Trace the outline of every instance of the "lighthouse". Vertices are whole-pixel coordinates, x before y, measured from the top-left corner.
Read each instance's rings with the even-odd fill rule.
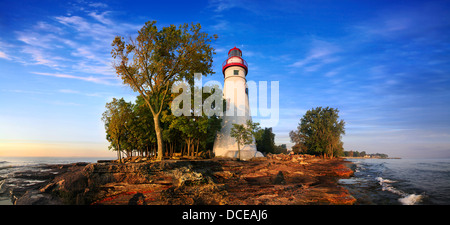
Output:
[[[247,120],[251,120],[251,117],[249,105],[248,88],[246,82],[246,78],[248,71],[248,64],[242,57],[242,51],[238,48],[235,47],[229,50],[227,58],[222,65],[222,70],[224,77],[224,85],[223,96],[226,101],[226,110],[222,119],[222,126],[216,137],[213,150],[216,156],[219,156],[233,158],[238,158],[238,146],[236,140],[230,135],[233,124],[241,124],[245,125]],[[253,136],[253,142],[248,145],[240,146],[240,155],[242,160],[247,160],[256,157],[263,157],[262,153],[257,151],[254,138]]]

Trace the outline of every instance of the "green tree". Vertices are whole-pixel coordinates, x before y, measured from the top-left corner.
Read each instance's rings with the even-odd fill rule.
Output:
[[[214,50],[210,45],[213,39],[217,39],[216,35],[210,37],[207,33],[201,32],[201,28],[200,24],[192,25],[184,24],[179,26],[171,25],[158,30],[156,26],[156,21],[148,21],[138,33],[136,39],[130,38],[128,42],[122,37],[116,36],[112,44],[113,48],[111,53],[113,58],[116,60],[113,65],[118,75],[123,81],[127,85],[140,94],[149,108],[153,116],[158,149],[158,159],[162,160],[164,150],[161,126],[160,121],[161,113],[168,100],[169,90],[175,81],[180,81],[184,79],[193,82],[194,73],[200,73],[206,76],[213,73],[212,66]]]
[[[338,120],[339,117],[338,112],[340,110],[328,107],[324,108],[319,107],[310,110],[309,109],[300,121],[299,125],[296,130],[290,132],[291,141],[305,148],[307,153],[317,155],[321,155],[325,157],[332,157],[341,155],[343,150],[343,144],[341,140],[341,135],[345,134],[345,122],[342,120]]]
[[[282,145],[275,146],[275,153],[277,154],[284,153],[282,154],[287,154],[287,148],[286,144],[280,144]]]
[[[170,113],[164,113],[162,121],[165,123],[169,124],[167,131],[167,135],[178,134],[177,139],[181,137],[185,142],[187,149],[187,155],[191,156],[198,155],[200,147],[206,149],[208,145],[212,148],[212,144],[217,132],[221,127],[221,120],[215,115],[208,117],[202,109],[203,102],[195,102],[193,98],[191,98],[191,111],[198,110],[202,110],[194,113],[190,116],[175,116]],[[200,93],[202,93],[202,100],[205,101],[212,93],[204,93],[196,87],[192,87],[192,94],[195,88]]]
[[[260,129],[259,127],[259,123],[252,123],[249,119],[245,125],[241,124],[232,124],[233,126],[230,133],[231,137],[235,138],[238,145],[238,157],[239,161],[241,159],[240,152],[240,148],[241,146],[251,144],[253,140],[253,135]]]
[[[156,143],[156,135],[153,122],[154,120],[149,108],[146,105],[143,97],[139,95],[136,100],[133,106],[134,118],[135,122],[132,124],[134,125],[132,131],[135,137],[135,139],[138,143],[137,144],[139,151],[143,155],[150,156],[150,151]]]
[[[261,152],[266,154],[269,153],[275,153],[275,135],[272,131],[272,128],[267,128],[266,126],[266,128],[258,130],[255,135],[255,139],[257,150]]]
[[[130,134],[130,125],[132,118],[132,104],[126,102],[123,98],[119,99],[113,98],[113,100],[106,104],[106,110],[103,114],[102,120],[105,124],[105,128],[107,136],[107,140],[112,144],[108,147],[111,149],[112,148],[117,151],[119,162],[121,162],[121,152],[128,144],[128,137]]]

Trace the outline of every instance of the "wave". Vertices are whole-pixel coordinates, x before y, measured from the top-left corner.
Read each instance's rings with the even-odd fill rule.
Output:
[[[388,191],[390,192],[402,196],[398,200],[401,204],[406,205],[414,205],[418,203],[423,199],[424,195],[413,194],[409,194],[397,189],[390,184],[392,183],[396,183],[397,181],[381,178],[383,177],[376,177],[376,179],[379,183],[382,188],[382,191]]]
[[[0,164],[4,163],[8,163],[8,161],[0,161]]]
[[[415,204],[420,202],[422,200],[423,196],[424,195],[411,194],[409,195],[408,195],[402,198],[398,199],[403,205],[415,205]]]
[[[5,183],[6,179],[2,179],[4,180],[0,180],[0,194],[1,194],[6,191],[5,190],[3,187]]]

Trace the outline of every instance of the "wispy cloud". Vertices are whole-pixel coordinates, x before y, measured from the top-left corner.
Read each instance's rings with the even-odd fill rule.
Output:
[[[42,49],[30,46],[24,46],[22,50],[22,52],[31,55],[31,57],[35,64],[39,65],[43,65],[54,68],[58,68],[64,65],[59,63],[48,53],[45,53]],[[29,62],[25,62],[26,64]]]
[[[6,59],[9,60],[10,59],[7,55],[7,54],[1,51],[0,52],[0,58]]]
[[[329,71],[324,74],[325,77],[332,77],[338,74],[343,70],[344,66],[340,66],[340,67],[335,68]]]
[[[49,73],[36,73],[36,74],[55,77],[77,79],[102,84],[112,84],[116,76],[111,64],[111,57],[110,53],[112,41],[116,35],[121,35],[126,36],[137,31],[142,25],[118,21],[114,16],[112,11],[107,10],[108,5],[101,3],[85,3],[76,3],[72,8],[77,10],[75,15],[68,13],[63,15],[47,17],[47,20],[36,21],[36,24],[25,29],[14,31],[19,44],[15,44],[14,48],[19,50],[14,52],[12,56],[6,51],[0,49],[0,58],[12,60],[27,65],[43,65],[55,70],[57,72]],[[110,78],[97,77],[97,75],[106,76]],[[76,76],[69,74],[80,74]],[[60,72],[64,69],[64,73]]]
[[[2,90],[2,92],[18,93],[25,94],[31,94],[35,95],[36,94],[49,94],[51,93],[41,91],[27,90],[14,89],[12,90],[4,90],[6,89]]]
[[[99,92],[93,93],[87,93],[80,91],[69,89],[62,89],[58,90],[58,92],[68,94],[74,94],[87,96],[92,97],[102,97],[108,95],[108,93],[97,93]]]
[[[101,84],[112,85],[116,85],[119,83],[113,83],[109,80],[113,80],[116,78],[112,77],[96,77],[90,76],[86,77],[73,75],[68,74],[56,73],[50,73],[36,72],[32,72],[33,74],[37,74],[37,75],[54,77],[61,78],[72,79],[81,80],[85,81],[90,82]]]
[[[242,4],[242,1],[232,0],[210,0],[209,5],[209,6],[213,8],[215,12],[221,12],[228,9],[245,5],[246,4]]]
[[[103,12],[98,14],[96,12],[92,12],[88,14],[88,15],[92,17],[99,22],[106,25],[114,25],[113,21],[111,19],[107,18],[107,14],[111,13],[108,11]]]
[[[324,41],[320,40],[312,40],[312,47],[306,56],[301,59],[296,61],[290,65],[290,67],[301,68],[308,72],[312,72],[317,70],[324,65],[338,61],[339,61],[339,57],[335,55],[341,50],[338,46],[329,42]]]
[[[63,101],[59,101],[56,100],[52,101],[44,101],[45,103],[54,105],[63,106],[82,106],[82,104],[71,102]]]
[[[364,21],[354,27],[359,30],[364,34],[370,36],[374,36],[388,38],[418,38],[422,39],[427,36],[433,36],[437,38],[435,35],[441,34],[441,30],[450,27],[450,21],[446,17],[449,12],[438,3],[431,1],[426,1],[418,4],[414,3],[410,5],[403,5],[395,8],[391,8],[380,12],[378,16],[370,20]]]
[[[97,3],[91,3],[87,4],[91,7],[98,8],[107,8],[108,6],[107,4],[99,2],[95,2]]]

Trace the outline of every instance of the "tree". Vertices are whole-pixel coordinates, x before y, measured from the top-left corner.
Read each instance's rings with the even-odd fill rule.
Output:
[[[287,148],[286,144],[280,144],[282,145],[275,146],[275,153],[278,154],[282,153],[283,154],[287,154]]]
[[[130,125],[132,117],[132,107],[131,103],[127,103],[122,97],[120,100],[113,98],[113,100],[105,105],[107,110],[103,114],[102,120],[105,124],[105,128],[107,135],[107,139],[111,144],[110,149],[112,148],[117,151],[118,157],[119,162],[121,162],[121,152],[123,147],[127,145],[127,138],[130,133]]]
[[[134,105],[133,106],[133,110],[135,117],[134,116],[135,122],[132,124],[136,126],[134,126],[132,131],[136,138],[138,148],[139,148],[142,155],[144,155],[144,151],[146,156],[150,156],[151,155],[150,151],[156,143],[156,135],[153,122],[153,117],[142,96],[138,95]]]
[[[160,116],[167,99],[169,90],[175,81],[187,80],[193,83],[194,72],[206,75],[212,74],[212,58],[214,51],[210,44],[213,39],[217,39],[217,34],[211,37],[206,33],[200,32],[201,28],[200,24],[193,25],[183,24],[178,27],[171,25],[158,30],[155,21],[145,23],[135,39],[130,38],[127,43],[123,37],[116,36],[112,44],[113,48],[111,54],[116,61],[112,64],[117,73],[124,83],[140,94],[149,108],[153,116],[158,149],[158,159],[162,160],[164,148],[160,120]]]
[[[187,148],[187,152],[189,156],[195,155],[199,153],[199,149],[201,146],[205,150],[209,145],[212,150],[212,144],[216,135],[217,131],[221,129],[221,122],[222,120],[215,115],[207,116],[202,108],[205,100],[213,94],[209,93],[203,93],[203,91],[197,87],[191,87],[191,94],[196,90],[197,92],[202,93],[202,102],[197,102],[192,98],[190,99],[191,111],[200,110],[195,112],[190,116],[176,116],[168,112],[163,114],[162,121],[168,124],[167,135],[179,134],[176,138],[184,140]]]
[[[258,130],[255,134],[255,139],[257,150],[261,152],[266,154],[269,153],[275,153],[275,135],[272,131],[272,128],[267,128],[266,126],[266,128]]]
[[[342,120],[339,121],[338,109],[327,107],[326,108],[319,107],[310,110],[309,109],[300,121],[299,125],[296,130],[290,132],[291,142],[293,142],[297,145],[304,147],[307,153],[317,155],[321,155],[325,157],[341,156],[343,149],[343,144],[341,140],[341,135],[345,133],[345,122]]]
[[[249,119],[245,125],[239,124],[232,124],[233,126],[230,133],[231,137],[235,138],[238,145],[238,157],[239,161],[241,159],[240,154],[240,146],[243,145],[251,144],[253,140],[253,136],[259,129],[259,123],[252,123]]]

